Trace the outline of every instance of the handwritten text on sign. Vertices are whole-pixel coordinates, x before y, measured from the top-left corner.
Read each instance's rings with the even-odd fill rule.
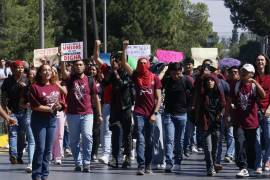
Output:
[[[74,42],[72,43],[62,43],[61,46],[61,52],[62,54],[61,61],[73,61],[83,59],[83,42]]]
[[[127,49],[127,54],[128,56],[136,58],[136,59],[142,56],[150,56],[151,54],[151,46],[149,45],[129,45]]]
[[[184,53],[182,52],[173,51],[165,50],[158,49],[156,52],[156,55],[160,63],[161,62],[167,63],[170,62],[179,62],[183,60],[184,58]]]

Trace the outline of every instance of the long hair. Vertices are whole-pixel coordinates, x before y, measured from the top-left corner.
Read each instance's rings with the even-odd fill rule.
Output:
[[[42,80],[41,72],[42,72],[44,66],[50,66],[51,70],[53,68],[51,66],[47,64],[44,64],[40,66],[37,70],[37,72],[35,78],[35,83],[43,84],[41,83],[43,83]],[[55,83],[52,79],[52,78],[51,76],[50,82],[51,84]]]
[[[270,73],[270,61],[268,57],[269,56],[267,56],[264,54],[261,53],[256,56],[256,58],[257,56],[256,61],[259,56],[263,56],[265,58],[266,62],[265,69],[264,73],[267,75],[269,75]],[[256,62],[254,66],[255,66],[255,69],[257,69],[257,67]]]

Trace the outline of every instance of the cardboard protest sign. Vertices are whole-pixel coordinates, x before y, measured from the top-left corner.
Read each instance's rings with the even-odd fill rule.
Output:
[[[163,50],[159,49],[156,51],[156,55],[160,63],[161,62],[165,63],[174,62],[179,62],[183,60],[184,58],[184,53],[182,52],[173,51],[169,50]]]
[[[217,68],[218,66],[217,58],[218,56],[218,48],[191,48],[192,57],[194,60],[194,67],[196,68],[201,65],[202,65],[202,63],[205,59],[209,59],[213,61],[213,66]]]
[[[148,58],[151,54],[151,46],[149,45],[128,45],[127,51],[127,55],[136,59],[137,59],[142,56],[147,56]]]
[[[61,61],[72,61],[79,60],[83,59],[83,42],[73,42],[71,43],[62,43],[61,46],[61,52],[62,56],[61,57]]]
[[[55,48],[38,49],[35,49],[34,52],[34,57],[33,59],[34,67],[39,67],[44,63],[49,63],[51,65],[57,65],[59,64],[58,47],[53,47]],[[47,62],[44,62],[45,61]]]

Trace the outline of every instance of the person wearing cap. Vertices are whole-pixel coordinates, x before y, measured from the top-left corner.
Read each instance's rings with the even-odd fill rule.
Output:
[[[138,59],[137,66],[136,70],[134,72],[127,62],[126,57],[126,51],[128,47],[129,42],[124,40],[123,44],[122,65],[128,74],[132,76],[132,79],[135,85],[136,94],[135,103],[133,114],[135,126],[135,131],[137,140],[136,145],[137,158],[138,168],[137,175],[151,174],[152,170],[151,166],[153,154],[153,143],[154,129],[157,116],[160,108],[161,100],[161,82],[158,76],[149,71],[150,63],[148,57],[141,57]]]
[[[235,112],[234,114],[237,115],[237,118],[233,118],[234,120],[234,133],[236,145],[236,163],[240,170],[236,175],[238,177],[248,177],[250,172],[251,171],[255,170],[256,153],[255,149],[256,137],[256,132],[259,125],[258,111],[259,109],[256,100],[258,98],[265,98],[265,92],[261,86],[257,81],[253,79],[255,73],[255,69],[253,65],[249,64],[244,64],[240,71],[240,80],[236,83],[235,88],[231,91],[232,101],[232,107]]]
[[[9,148],[10,162],[13,164],[20,163],[18,164],[23,164],[22,155],[23,157],[23,152],[25,145],[25,130],[26,116],[27,92],[28,90],[27,85],[28,83],[27,78],[24,73],[24,64],[21,60],[17,60],[12,63],[11,68],[13,75],[4,80],[3,84],[1,88],[2,92],[2,105],[4,110],[13,118],[17,120],[17,125],[8,126],[9,142]]]

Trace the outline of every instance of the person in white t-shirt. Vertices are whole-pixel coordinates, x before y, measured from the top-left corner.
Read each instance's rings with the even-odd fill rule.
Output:
[[[6,63],[4,59],[1,59],[0,64],[0,89],[2,85],[4,80],[10,75],[12,75],[12,73],[9,67],[6,67]]]

